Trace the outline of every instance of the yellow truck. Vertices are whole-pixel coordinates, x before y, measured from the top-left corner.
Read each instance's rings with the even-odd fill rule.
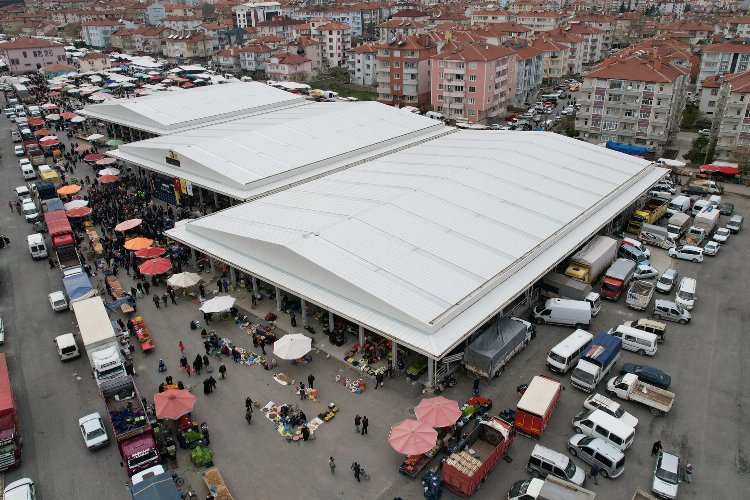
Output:
[[[627,228],[627,232],[638,235],[641,231],[642,224],[654,224],[664,216],[667,212],[669,201],[663,199],[658,197],[651,197],[646,203],[643,208],[634,211],[628,221]]]

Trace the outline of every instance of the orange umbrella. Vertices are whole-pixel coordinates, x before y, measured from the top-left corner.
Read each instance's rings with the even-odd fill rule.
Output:
[[[169,259],[163,258],[155,258],[149,260],[145,262],[139,266],[139,270],[142,274],[147,275],[157,275],[162,274],[168,271],[171,267],[171,263]]]
[[[124,247],[129,250],[138,250],[150,247],[153,243],[152,239],[142,237],[138,237],[129,240],[125,242]]]
[[[61,187],[57,189],[57,193],[63,195],[71,195],[77,193],[81,190],[81,185],[72,184],[70,185],[66,185]]]
[[[74,218],[86,217],[92,213],[92,208],[88,207],[77,207],[66,211],[66,216]]]
[[[188,390],[182,389],[170,389],[154,395],[154,402],[156,417],[176,420],[192,411],[195,403],[196,399]]]

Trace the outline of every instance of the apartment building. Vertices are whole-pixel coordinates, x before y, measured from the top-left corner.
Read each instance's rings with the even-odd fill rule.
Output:
[[[282,16],[282,10],[280,2],[253,2],[233,6],[231,9],[234,15],[234,25],[240,28],[257,27],[259,23],[273,19],[273,18]]]
[[[472,43],[453,49],[446,50],[431,57],[431,102],[433,109],[443,114],[446,118],[474,123],[485,122],[504,115],[515,94],[516,66],[516,52],[509,47],[489,45],[484,43]]]
[[[605,32],[601,29],[584,24],[570,24],[566,29],[568,33],[583,38],[582,57],[582,65],[589,66],[602,60],[605,56],[604,47]]]
[[[575,126],[581,138],[589,142],[597,143],[611,140],[621,143],[644,146],[657,155],[662,153],[665,147],[678,132],[684,103],[684,95],[689,79],[689,69],[671,63],[647,54],[643,58],[636,55],[622,57],[616,56],[606,60],[586,75],[578,95],[578,103],[582,106],[575,117]]]
[[[568,62],[570,59],[570,47],[566,44],[542,38],[533,41],[533,47],[543,52],[542,69],[542,77],[544,81],[551,83],[558,80],[567,74],[568,66]]]
[[[543,69],[544,51],[539,48],[530,46],[516,44],[510,47],[516,52],[516,68],[515,89],[511,101],[512,106],[517,107],[523,107],[526,102],[533,102],[536,98],[542,83],[543,77]]]
[[[715,143],[715,149],[717,157],[723,159],[731,159],[732,153],[738,151],[745,153],[750,153],[750,109],[748,105],[750,101],[750,70],[726,75],[712,76],[701,82],[702,89],[700,104],[701,111],[712,117],[714,134],[711,138]]]
[[[348,53],[348,68],[351,83],[364,86],[372,86],[376,84],[376,64],[377,46],[374,44],[365,44],[352,48]]]
[[[726,29],[728,33],[734,35],[738,38],[750,38],[750,16],[733,16],[726,22]]]
[[[13,74],[20,74],[24,73],[35,72],[43,67],[47,67],[56,64],[63,64],[67,62],[67,58],[63,44],[57,43],[50,40],[38,38],[20,36],[13,40],[0,43],[0,57],[7,65],[7,70]]]
[[[557,29],[545,32],[539,35],[540,38],[559,44],[563,44],[569,47],[567,66],[565,70],[565,74],[575,75],[582,73],[583,69],[584,51],[585,41],[584,37],[573,34],[566,29],[562,28]]]
[[[515,22],[523,25],[529,28],[536,33],[553,30],[559,28],[562,24],[563,19],[561,14],[553,12],[541,11],[536,11],[532,12],[519,12],[515,17]]]
[[[714,32],[714,25],[709,23],[684,20],[672,23],[660,24],[658,28],[658,33],[668,35],[678,33],[686,33],[690,44],[695,45],[709,43]]]
[[[703,81],[711,76],[723,74],[743,72],[750,69],[750,43],[743,41],[736,40],[704,46],[702,53],[700,67],[697,80],[699,89]]]
[[[370,30],[374,32],[375,26],[379,24],[381,20],[381,9],[378,3],[366,3],[362,2],[343,5],[309,5],[304,8],[298,8],[289,14],[292,18],[308,21],[319,18],[324,18],[331,22],[350,26],[352,37],[361,37],[367,35],[366,31]]]
[[[294,37],[294,29],[301,25],[305,24],[303,21],[286,17],[279,16],[266,21],[259,21],[256,25],[258,32],[261,36],[274,35],[282,39],[287,42],[290,42]]]
[[[426,24],[418,21],[408,21],[395,19],[391,19],[377,25],[379,42],[384,43],[394,38],[401,38],[427,32]]]
[[[472,25],[482,25],[496,23],[506,23],[510,21],[512,13],[508,11],[499,9],[494,9],[492,10],[481,10],[475,11],[470,14],[470,21]]]
[[[570,22],[571,26],[578,24],[589,26],[598,29],[602,31],[602,51],[604,56],[612,47],[614,28],[614,18],[610,16],[598,14],[580,14]]]
[[[640,12],[625,12],[616,17],[614,23],[612,43],[612,48],[621,48],[630,46],[635,44],[642,40],[646,21],[646,16]]]
[[[218,48],[218,43],[215,37],[202,33],[192,33],[190,34],[178,34],[169,35],[162,39],[162,55],[166,57],[171,61],[177,63],[188,62],[204,61],[213,56]]]
[[[85,55],[78,58],[79,70],[81,72],[87,72],[91,71],[95,72],[99,72],[112,67],[109,56],[105,54],[96,52],[90,52]]]
[[[82,37],[89,47],[104,48],[111,46],[111,35],[120,28],[124,26],[123,22],[108,20],[94,20],[82,23],[81,27]]]
[[[273,54],[266,62],[266,74],[269,79],[279,81],[304,81],[311,77],[312,71],[311,61],[303,56],[289,53]]]
[[[239,54],[239,60],[240,68],[244,71],[252,72],[265,71],[267,61],[273,54],[276,50],[264,44],[251,44],[248,45],[235,50],[235,52]]]
[[[430,103],[430,57],[437,53],[437,46],[427,34],[411,36],[377,45],[376,66],[376,74],[378,101],[390,105],[409,105],[417,107],[427,107]]]

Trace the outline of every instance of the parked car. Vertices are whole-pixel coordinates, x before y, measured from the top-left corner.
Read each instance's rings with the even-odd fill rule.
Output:
[[[79,425],[82,436],[86,445],[89,450],[94,450],[109,445],[109,439],[102,419],[99,413],[97,412],[79,418]]]
[[[708,192],[705,188],[698,186],[689,186],[682,189],[681,193],[688,196],[698,195],[702,197],[708,194]]]
[[[17,198],[22,201],[26,199],[31,199],[31,195],[29,190],[27,186],[20,186],[14,189],[17,195]]]
[[[726,243],[731,233],[729,229],[723,227],[717,229],[712,237],[713,241],[723,244]]]
[[[655,467],[652,485],[652,491],[661,498],[672,499],[677,498],[678,486],[679,486],[680,460],[678,456],[663,451],[659,451]]]
[[[650,366],[631,363],[624,363],[620,370],[620,375],[631,373],[635,374],[638,378],[640,380],[644,382],[666,390],[671,383],[671,377],[661,370]]]
[[[670,293],[674,286],[675,286],[678,274],[675,269],[670,268],[665,270],[659,278],[656,284],[656,291],[662,293]]]
[[[727,202],[720,204],[720,214],[723,215],[732,215],[734,211],[734,205],[731,203]]]
[[[658,276],[659,272],[653,266],[642,264],[637,266],[635,271],[633,275],[633,280],[644,279],[650,279]]]
[[[56,312],[68,309],[68,304],[65,296],[62,291],[57,291],[49,294],[48,297],[52,310]]]
[[[25,154],[25,149],[23,145],[15,145],[14,148],[15,155],[18,157],[24,156]]]
[[[668,255],[671,257],[684,260],[688,260],[693,262],[698,263],[703,261],[703,249],[699,247],[690,245],[683,245],[685,246],[671,247],[668,251]]]
[[[493,130],[502,130],[502,126],[500,124],[494,123],[490,125],[490,129]]]
[[[579,458],[590,465],[596,465],[601,476],[607,478],[617,478],[624,472],[625,456],[623,452],[600,438],[596,437],[589,437],[584,434],[575,434],[569,439],[568,446],[568,450],[570,454]]]
[[[691,318],[690,313],[681,306],[671,301],[656,299],[653,312],[654,317],[658,320],[663,319],[684,324],[690,322]]]
[[[698,132],[699,135],[705,137],[710,135],[711,131],[710,129],[700,129]]]
[[[704,255],[712,256],[716,256],[721,247],[721,244],[715,241],[708,241],[703,248]]]

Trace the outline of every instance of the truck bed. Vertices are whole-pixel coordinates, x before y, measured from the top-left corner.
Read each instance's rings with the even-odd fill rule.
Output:
[[[108,415],[117,441],[125,440],[138,434],[149,427],[148,418],[134,383],[130,377],[122,377],[111,381],[104,382],[101,387]],[[129,399],[122,399],[131,395],[133,393],[133,397]]]
[[[649,401],[653,403],[658,407],[666,408],[665,412],[670,409],[674,401],[675,395],[669,391],[663,390],[640,381],[636,381],[631,392],[631,396]]]
[[[649,282],[639,280],[633,282],[627,292],[626,301],[626,305],[637,310],[643,310],[647,308],[653,295],[655,286]]]

